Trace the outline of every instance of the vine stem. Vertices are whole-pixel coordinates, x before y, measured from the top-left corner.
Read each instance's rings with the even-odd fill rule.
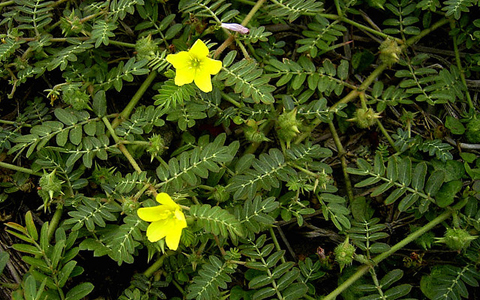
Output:
[[[466,92],[465,92],[467,100],[469,106],[471,111],[475,111],[475,107],[473,103],[469,91],[468,93],[468,88],[466,82],[465,73],[463,68],[461,64],[460,54],[458,48],[456,35],[452,35],[453,41],[453,43],[456,63],[460,73],[460,76],[462,83],[466,89]],[[451,19],[450,24],[451,28],[454,29],[455,27],[455,21]]]
[[[116,134],[113,126],[106,117],[102,117],[102,120],[110,133],[115,142],[116,142],[119,149],[122,153],[127,159],[135,170],[139,173],[143,172],[142,171],[142,170],[128,150],[122,142],[122,141]]]
[[[22,167],[7,163],[3,162],[0,162],[0,167],[28,174],[32,175],[41,176],[43,175],[30,169]]]
[[[156,71],[152,71],[145,80],[127,105],[124,109],[119,115],[112,123],[112,127],[113,129],[117,127],[124,119],[128,118],[137,104],[138,102],[144,94],[155,78],[157,74],[157,72]]]
[[[280,245],[273,229],[273,227],[270,227],[269,230],[270,235],[277,251],[281,251],[282,249]],[[284,263],[286,262],[284,255],[280,257],[283,264]]]
[[[151,277],[159,268],[163,266],[163,263],[166,258],[170,255],[170,252],[174,253],[172,252],[174,251],[168,251],[165,253],[151,265],[148,268],[143,274],[144,275],[147,277]]]
[[[0,8],[4,8],[3,7],[11,5],[15,3],[13,0],[11,1],[7,1],[0,3]]]
[[[57,228],[61,220],[61,219],[63,212],[63,204],[58,204],[56,208],[55,212],[52,218],[49,223],[47,234],[47,237],[49,241],[52,240],[52,239]]]
[[[452,214],[454,212],[459,210],[466,205],[468,199],[464,198],[460,202],[437,217],[416,231],[412,233],[405,238],[401,241],[393,246],[387,251],[377,256],[371,260],[372,264],[365,264],[359,267],[355,273],[333,291],[322,299],[325,300],[333,300],[357,280],[363,276],[366,273],[375,265],[377,265],[382,261],[390,256],[397,251],[401,249],[435,227],[435,226],[448,219]]]
[[[343,172],[345,181],[345,185],[347,193],[350,203],[352,203],[354,198],[354,196],[352,186],[347,170],[348,164],[347,166],[347,161],[345,157],[346,152],[344,149],[337,132],[332,120],[328,124],[333,138],[338,151],[338,155],[340,158]]]
[[[397,147],[396,147],[394,142],[392,138],[383,125],[379,119],[377,119],[376,122],[378,127],[383,134],[386,138],[392,147],[396,152],[399,152]]]

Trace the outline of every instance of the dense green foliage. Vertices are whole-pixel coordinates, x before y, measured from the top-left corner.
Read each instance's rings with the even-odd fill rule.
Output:
[[[335,299],[455,299],[479,297],[479,287],[480,175],[480,125],[478,97],[480,35],[479,0],[372,0],[257,0],[151,0],[69,1],[14,0],[0,2],[0,116],[0,205],[11,220],[4,225],[14,243],[11,247],[28,267],[20,276],[8,277],[13,252],[0,251],[0,270],[4,275],[3,286],[14,299],[83,299],[86,295],[118,299]],[[154,195],[166,192],[183,208],[187,221],[177,252],[169,249],[163,240],[151,243],[145,235],[148,223],[138,217],[137,209],[155,205]],[[205,94],[192,83],[179,86],[174,82],[175,70],[166,60],[167,55],[188,50],[198,38],[208,45],[211,57],[222,61],[222,70],[212,78],[213,91]],[[84,270],[88,263],[81,253],[113,261],[120,267],[148,262],[150,267],[126,275],[130,283],[108,295],[95,290],[99,283]],[[221,23],[240,23],[250,30],[244,34],[223,28]]]

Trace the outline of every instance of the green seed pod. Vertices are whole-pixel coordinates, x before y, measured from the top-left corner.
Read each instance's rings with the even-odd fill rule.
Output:
[[[250,119],[245,122],[246,127],[244,125],[243,129],[245,137],[248,141],[258,143],[266,141],[270,141],[270,139],[266,137],[264,133],[259,130],[259,123],[251,119]]]
[[[297,110],[295,109],[286,113],[285,110],[278,118],[276,131],[278,136],[280,140],[286,142],[288,149],[292,140],[296,137],[299,132],[300,134],[299,127],[301,123],[296,117]]]
[[[89,105],[90,97],[88,94],[83,91],[79,90],[79,86],[75,85],[69,85],[64,89],[62,89],[62,101],[67,104],[72,106],[72,108],[76,110],[80,110],[89,109]]]
[[[161,156],[167,148],[165,145],[165,141],[162,136],[158,135],[153,135],[149,140],[150,144],[147,148],[147,152],[151,154],[151,160],[153,160],[153,158],[157,156]]]
[[[401,54],[402,50],[400,46],[398,46],[398,43],[393,39],[386,39],[386,40],[382,42],[379,48],[380,52],[380,59],[390,67],[399,61],[399,55]]]
[[[73,11],[67,16],[63,17],[61,17],[60,22],[60,27],[62,30],[62,34],[64,34],[64,36],[69,36],[77,34],[83,31],[84,29],[84,23],[78,15],[76,15],[75,10],[71,10]]]
[[[380,118],[380,113],[376,113],[373,109],[369,108],[366,109],[362,108],[358,108],[354,114],[354,118],[350,119],[347,120],[350,121],[355,121],[360,128],[368,128],[376,123],[376,119]]]
[[[152,60],[155,57],[158,50],[158,46],[156,42],[152,40],[152,36],[148,34],[148,36],[142,38],[136,41],[135,48],[137,55],[138,60],[142,59]]]
[[[335,260],[339,263],[340,267],[341,272],[346,265],[350,265],[353,261],[355,254],[355,247],[349,243],[349,240],[348,235],[344,242],[338,245],[334,250]]]
[[[448,228],[445,233],[444,237],[436,240],[441,243],[445,243],[450,249],[459,251],[467,248],[473,240],[477,238],[477,236],[473,236],[464,229],[456,228]]]
[[[130,198],[125,199],[122,204],[122,212],[127,215],[130,215],[135,213],[138,208],[139,208],[140,204],[139,202],[129,197]]]
[[[91,180],[96,184],[102,184],[107,183],[108,179],[114,175],[115,169],[114,167],[108,168],[100,167],[96,164],[94,169],[92,173]]]
[[[214,191],[209,198],[209,199],[213,199],[215,201],[220,202],[224,202],[230,199],[230,193],[227,192],[225,186],[219,185],[217,185]]]
[[[64,194],[62,191],[62,185],[64,182],[57,178],[56,174],[54,169],[50,174],[45,172],[42,176],[39,181],[39,187],[38,192],[39,196],[43,198],[44,204],[44,209],[46,210],[52,202],[54,198]]]

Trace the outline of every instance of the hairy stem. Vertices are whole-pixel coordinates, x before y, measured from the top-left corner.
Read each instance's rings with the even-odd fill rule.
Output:
[[[345,181],[345,185],[347,193],[350,203],[353,201],[354,197],[352,186],[349,175],[347,171],[347,167],[348,167],[346,158],[345,157],[346,152],[344,149],[337,132],[332,120],[328,124],[333,138],[338,151],[338,155],[341,161],[342,168],[344,176]]]
[[[457,38],[454,34],[452,37],[453,39],[453,43],[457,68],[458,68],[460,73],[460,77],[465,89],[465,93],[468,104],[470,108],[470,110],[475,111],[475,107],[473,103],[469,91],[468,93],[468,88],[466,82],[465,73],[461,63],[460,54],[457,43]],[[451,20],[450,24],[452,29],[456,28],[455,27],[455,21]]]
[[[30,169],[22,167],[7,163],[3,162],[0,162],[0,168],[3,168],[12,170],[24,173],[38,176],[42,176],[42,174],[34,171]]]
[[[157,72],[156,71],[152,71],[145,80],[135,94],[127,105],[117,118],[113,122],[111,127],[116,128],[123,120],[128,118],[139,101],[144,94],[155,78],[157,74]]]

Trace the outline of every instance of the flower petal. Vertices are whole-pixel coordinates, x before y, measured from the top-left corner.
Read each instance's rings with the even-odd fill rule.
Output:
[[[150,242],[154,242],[158,241],[166,236],[171,233],[173,223],[172,219],[164,219],[166,220],[162,220],[155,222],[152,223],[148,226],[146,234],[148,239]]]
[[[169,211],[171,210],[167,207],[163,206],[157,206],[153,207],[138,208],[137,213],[140,219],[141,219],[148,222],[153,222],[158,221],[164,219],[169,216]]]
[[[162,193],[157,194],[156,199],[157,202],[164,205],[169,209],[173,211],[179,208],[179,205],[174,202],[170,196],[166,193],[162,192]]]
[[[209,74],[213,75],[218,74],[222,67],[222,61],[216,60],[210,58],[206,58],[202,61],[201,70],[202,68],[202,72],[206,72]]]
[[[180,240],[183,228],[175,228],[170,231],[165,240],[168,247],[172,250],[177,250]]]
[[[194,68],[184,68],[182,69],[178,69],[176,70],[175,83],[178,86],[182,86],[182,85],[191,83],[194,79],[196,73]]]
[[[202,59],[208,56],[209,50],[202,40],[198,39],[191,48],[188,53],[198,59]]]
[[[167,235],[165,240],[167,245],[170,249],[175,250],[177,249],[179,244],[183,228],[187,227],[185,221],[181,222],[182,221],[175,221],[173,226],[170,231]],[[185,223],[184,225],[182,224]]]
[[[199,70],[195,75],[194,81],[198,88],[204,92],[207,93],[211,91],[212,91],[212,87],[211,78],[210,74],[207,73]]]
[[[192,57],[190,55],[187,51],[182,51],[176,54],[171,54],[167,55],[166,60],[174,66],[174,68],[179,69],[189,68],[190,66]]]

